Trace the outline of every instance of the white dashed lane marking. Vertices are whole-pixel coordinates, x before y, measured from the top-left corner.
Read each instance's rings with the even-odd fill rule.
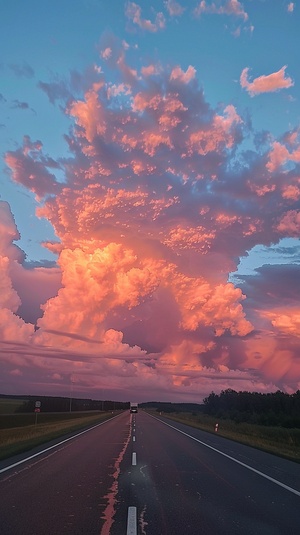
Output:
[[[131,506],[129,507],[128,508],[127,526],[127,530],[126,535],[136,535],[137,533],[137,508],[132,506]]]

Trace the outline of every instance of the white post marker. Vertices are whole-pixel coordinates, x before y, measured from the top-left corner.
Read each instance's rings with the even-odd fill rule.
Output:
[[[37,423],[37,416],[41,409],[40,410],[41,406],[41,401],[36,401],[35,404],[35,426]]]
[[[132,506],[131,506],[129,507],[128,508],[127,526],[127,530],[126,535],[136,535],[137,533],[137,508]]]

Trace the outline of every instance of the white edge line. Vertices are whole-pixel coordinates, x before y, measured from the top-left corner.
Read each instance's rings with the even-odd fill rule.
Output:
[[[137,533],[137,508],[132,506],[129,506],[128,508],[127,527],[126,535],[136,535]]]
[[[19,465],[36,457],[43,454],[44,453],[65,443],[76,438],[81,435],[86,433],[110,421],[119,416],[120,415],[115,416],[81,432],[60,442],[53,445],[43,450],[15,463],[4,468],[0,469],[0,474]]]
[[[253,472],[278,485],[282,487],[295,495],[300,496],[300,492],[293,488],[271,477],[248,465],[229,455],[192,436],[185,432],[180,430],[173,426],[149,414],[149,416],[159,421],[165,425],[192,439],[193,440],[218,453],[231,460]]]

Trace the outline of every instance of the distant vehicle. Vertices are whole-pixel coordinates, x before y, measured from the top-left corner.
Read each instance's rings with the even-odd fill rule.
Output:
[[[134,402],[130,402],[130,413],[137,413],[138,411],[138,403]]]

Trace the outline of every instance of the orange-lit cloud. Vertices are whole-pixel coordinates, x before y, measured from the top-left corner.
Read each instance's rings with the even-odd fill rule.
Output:
[[[189,82],[195,78],[196,72],[195,68],[191,66],[190,65],[185,73],[180,67],[175,67],[172,71],[170,77],[171,80],[178,80],[184,83],[188,83]]]
[[[282,233],[287,236],[291,236],[298,237],[300,232],[300,211],[292,210],[290,211],[289,211],[283,216],[278,225],[278,231]]]
[[[300,147],[299,143],[292,151],[289,151],[286,145],[282,144],[278,142],[274,142],[271,150],[269,156],[269,160],[266,166],[269,171],[273,172],[279,167],[284,165],[289,162],[300,162]]]
[[[249,82],[248,76],[249,68],[244,68],[242,72],[240,77],[240,81],[241,87],[247,91],[250,95],[252,97],[258,94],[278,91],[278,90],[291,87],[294,85],[292,78],[288,77],[285,73],[287,66],[283,66],[280,70],[274,73],[267,75],[263,75],[254,79],[252,82]]]
[[[299,164],[298,132],[291,132],[278,141],[267,138],[265,148],[253,155],[238,150],[250,132],[247,123],[234,105],[226,103],[212,109],[197,82],[195,69],[149,65],[136,71],[126,63],[126,45],[109,37],[101,43],[101,68],[94,70],[90,80],[83,79],[80,94],[66,96],[64,113],[71,126],[65,136],[69,151],[68,158],[53,160],[45,155],[42,143],[25,136],[22,147],[5,154],[12,180],[32,191],[40,202],[35,213],[52,224],[58,242],[45,242],[44,246],[57,254],[57,266],[31,266],[26,264],[24,254],[14,243],[20,237],[8,204],[0,201],[0,266],[1,276],[0,313],[1,353],[5,374],[27,385],[50,385],[62,394],[73,379],[79,393],[91,392],[99,397],[99,385],[124,399],[133,389],[146,399],[198,399],[212,390],[212,379],[218,387],[272,389],[297,387],[299,379],[297,358],[293,358],[299,347],[299,315],[297,307],[297,267],[290,272],[283,296],[276,269],[266,268],[236,284],[228,281],[229,273],[236,270],[240,258],[257,244],[278,243],[281,237],[299,237]],[[284,70],[277,76],[250,83],[244,71],[244,87],[254,93],[279,88],[280,80],[286,80]],[[141,18],[141,10],[129,2],[129,18],[142,28],[154,31],[152,23]],[[227,2],[226,13],[247,19],[240,2]],[[179,9],[175,2],[167,2],[168,11]],[[274,305],[285,298],[283,309]]]

